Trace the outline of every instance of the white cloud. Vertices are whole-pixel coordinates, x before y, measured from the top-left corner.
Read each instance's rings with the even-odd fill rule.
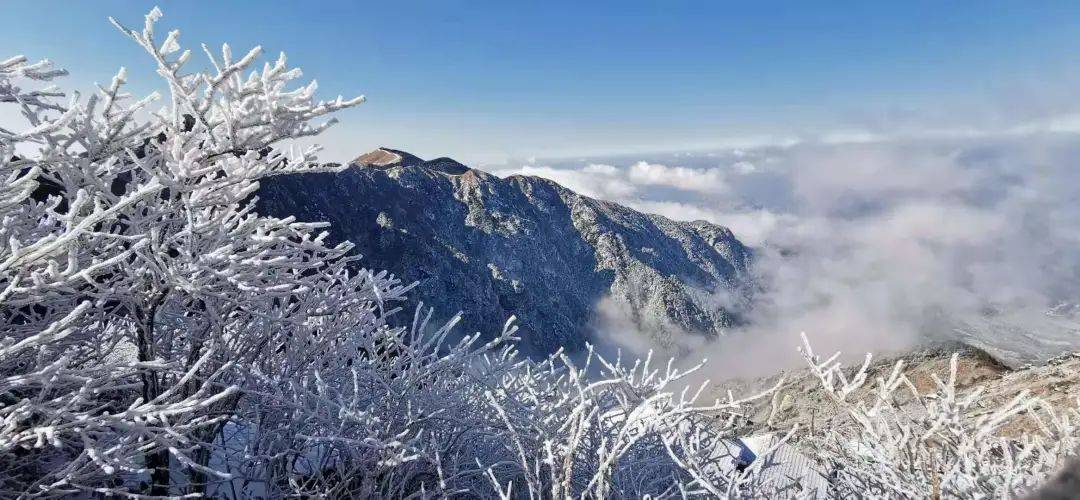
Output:
[[[619,174],[619,169],[615,166],[604,164],[588,164],[581,170],[587,173],[597,174],[609,176],[615,176]]]
[[[1038,359],[1066,346],[1080,347],[1080,335],[1039,332],[1019,343],[982,332],[958,334],[956,326],[1035,316],[1060,302],[1080,302],[1080,186],[1080,171],[1073,166],[1080,153],[1080,137],[1048,134],[1007,134],[982,137],[944,136],[868,141],[817,142],[779,148],[748,148],[677,157],[678,166],[667,166],[672,155],[637,160],[569,162],[550,167],[523,167],[517,171],[549,177],[581,192],[680,220],[703,219],[731,227],[738,237],[759,248],[756,268],[767,291],[758,298],[750,327],[717,343],[710,357],[729,369],[726,374],[760,374],[797,362],[798,332],[807,331],[821,352],[837,349],[855,354],[902,349],[929,338],[974,341],[1009,359]],[[988,310],[1003,310],[998,320],[985,318]],[[1009,324],[1012,331],[1034,328],[1033,324]]]
[[[732,166],[733,172],[744,175],[753,173],[757,171],[757,167],[753,163],[746,161],[740,161],[733,164]]]
[[[694,169],[683,167],[671,167],[661,164],[639,161],[629,168],[627,177],[630,182],[640,185],[647,185],[668,186],[683,190],[717,194],[721,193],[727,190],[724,173],[719,168]]]

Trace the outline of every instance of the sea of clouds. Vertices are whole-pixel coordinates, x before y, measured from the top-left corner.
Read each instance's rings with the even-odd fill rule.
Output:
[[[756,249],[754,270],[764,291],[758,296],[748,325],[723,337],[706,350],[725,375],[758,376],[799,363],[799,332],[806,332],[818,352],[896,352],[929,342],[958,341],[982,347],[1010,365],[1036,362],[1080,346],[1079,306],[1080,288],[1080,135],[1042,131],[896,138],[853,137],[742,149],[529,162],[496,170],[497,175],[532,175],[550,178],[580,193],[680,220],[701,219],[730,227],[739,239]],[[640,335],[610,331],[607,338],[625,337],[625,345],[640,350]]]

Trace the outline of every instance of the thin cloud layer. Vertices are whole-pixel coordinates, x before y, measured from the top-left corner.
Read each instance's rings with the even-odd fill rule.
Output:
[[[726,375],[759,375],[798,363],[798,333],[805,330],[820,351],[839,350],[854,354],[895,351],[930,341],[960,341],[979,346],[1009,363],[1036,361],[1080,345],[1080,329],[1074,316],[1080,297],[1080,179],[1075,158],[1080,158],[1080,138],[1070,134],[1007,134],[969,138],[921,138],[832,143],[820,142],[788,146],[634,158],[594,159],[502,170],[496,173],[546,176],[582,193],[681,220],[702,219],[731,227],[739,238],[758,249],[755,268],[764,290],[749,313],[750,325],[719,340],[711,349]]]

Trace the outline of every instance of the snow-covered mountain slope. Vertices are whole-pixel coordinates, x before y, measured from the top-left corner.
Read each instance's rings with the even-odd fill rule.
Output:
[[[948,380],[951,354],[958,353],[956,389],[961,396],[981,389],[981,407],[998,407],[1025,391],[1061,411],[1075,406],[1080,383],[1076,376],[1080,369],[1080,352],[1059,351],[1058,355],[1034,365],[1011,368],[980,349],[960,344],[951,343],[924,347],[902,354],[875,358],[869,367],[868,380],[887,378],[897,362],[902,361],[906,375],[921,393],[932,393],[937,387],[934,377]],[[734,379],[721,382],[718,386],[738,394],[749,393],[773,386],[782,376],[784,383],[776,399],[756,402],[748,415],[747,434],[789,429],[796,424],[805,429],[821,428],[842,429],[855,424],[824,392],[819,381],[805,369],[797,369],[767,377],[752,379]],[[1010,436],[1035,430],[1036,421],[1024,415],[1000,429],[1001,434]],[[901,409],[919,417],[926,411],[905,390],[898,391],[895,400]],[[872,399],[879,385],[869,383],[851,395],[852,400]],[[861,363],[856,360],[847,365],[846,374],[852,376]],[[770,423],[766,421],[775,403],[778,410]]]
[[[402,151],[379,149],[356,158],[346,170],[336,173],[313,173],[265,179],[258,194],[260,212],[276,215],[294,215],[301,221],[330,221],[332,239],[355,242],[364,267],[389,270],[406,282],[419,281],[407,310],[419,299],[445,318],[462,310],[463,332],[497,333],[510,315],[517,316],[524,343],[542,354],[564,347],[576,351],[601,331],[621,342],[660,346],[674,353],[739,323],[738,311],[748,305],[752,282],[748,267],[751,252],[726,228],[704,222],[679,222],[577,194],[552,181],[528,176],[497,177],[446,158],[426,161]]]

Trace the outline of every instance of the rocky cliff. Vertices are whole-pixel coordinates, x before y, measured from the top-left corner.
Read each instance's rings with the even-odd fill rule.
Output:
[[[751,287],[748,269],[750,253],[726,228],[704,222],[680,222],[579,195],[547,179],[523,176],[500,178],[445,158],[426,161],[408,153],[383,148],[356,158],[344,172],[287,175],[264,181],[258,194],[260,212],[282,216],[294,215],[300,220],[331,222],[331,237],[355,243],[364,267],[389,270],[407,282],[419,282],[411,296],[447,317],[461,310],[464,331],[496,334],[510,315],[517,316],[525,346],[543,354],[562,347],[574,352],[601,332],[616,339],[645,334],[649,343],[674,352],[694,343],[687,340],[714,337],[739,321],[738,311],[748,303]]]

